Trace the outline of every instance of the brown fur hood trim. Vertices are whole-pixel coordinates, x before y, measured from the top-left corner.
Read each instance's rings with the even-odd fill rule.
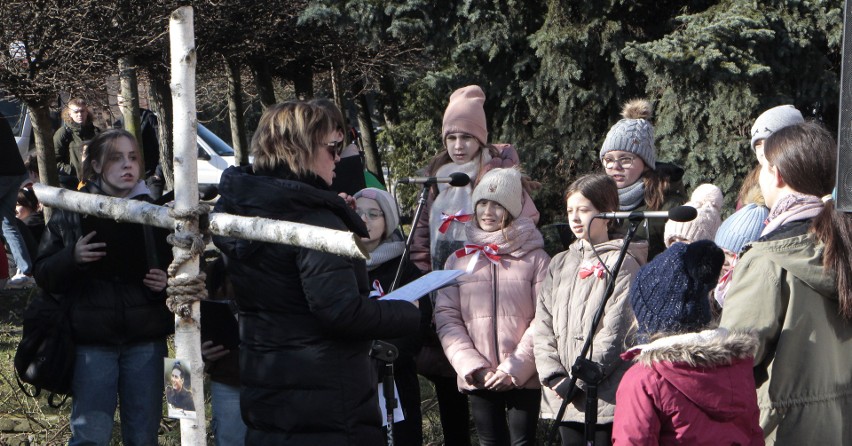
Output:
[[[638,363],[648,366],[661,362],[686,363],[693,367],[708,368],[729,365],[735,360],[754,356],[758,347],[758,339],[756,335],[750,332],[735,331],[731,332],[724,328],[719,328],[700,332],[669,336],[658,339],[648,344],[637,346],[625,353],[627,359],[635,357]]]

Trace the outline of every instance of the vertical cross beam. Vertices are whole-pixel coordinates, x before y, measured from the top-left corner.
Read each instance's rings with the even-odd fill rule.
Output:
[[[197,127],[195,85],[196,52],[195,48],[193,8],[185,5],[172,12],[169,23],[171,80],[170,84],[173,103],[175,190],[175,212],[179,215],[187,215],[198,207],[198,192],[196,167],[197,157]],[[194,404],[197,409],[196,420],[181,419],[181,445],[205,446],[206,442],[206,420],[204,407],[203,364],[200,348],[200,305],[195,301],[191,306],[190,318],[175,316],[175,339],[176,357],[189,360]],[[199,256],[180,246],[174,246],[175,259],[187,259],[179,264],[176,271],[170,271],[170,276],[174,273],[175,279],[198,277],[199,267]],[[175,219],[175,238],[179,240],[190,240],[199,236],[198,215],[187,218]]]

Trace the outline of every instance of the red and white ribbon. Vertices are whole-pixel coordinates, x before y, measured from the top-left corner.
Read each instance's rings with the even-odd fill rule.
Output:
[[[381,284],[378,279],[377,279],[373,281],[372,286],[372,290],[369,295],[370,298],[378,298],[376,299],[383,297],[385,294],[381,285]]]
[[[452,221],[457,221],[461,223],[466,223],[470,221],[472,217],[472,214],[466,214],[461,210],[451,215],[446,214],[442,212],[441,219],[443,223],[439,226],[439,232],[443,234],[447,232]]]
[[[606,270],[602,263],[599,261],[593,264],[589,261],[585,261],[581,266],[578,274],[581,279],[585,279],[593,275],[600,279],[604,277]]]
[[[483,254],[487,260],[496,265],[500,265],[500,255],[498,255],[499,246],[492,244],[480,245],[472,244],[465,244],[463,248],[455,251],[456,258],[460,258],[472,254],[474,255],[468,264],[466,271],[468,273],[472,273],[481,254]]]
[[[714,291],[714,297],[721,307],[723,307],[726,295],[731,282],[732,276],[735,268],[738,261],[738,256],[735,254],[730,263],[730,269],[720,278]]]

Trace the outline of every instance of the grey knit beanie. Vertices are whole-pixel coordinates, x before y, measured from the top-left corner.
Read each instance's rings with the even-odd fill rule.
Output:
[[[652,110],[650,103],[645,100],[634,99],[625,104],[622,113],[623,119],[619,120],[608,132],[600,152],[601,162],[608,151],[621,151],[633,153],[640,157],[649,168],[655,169],[656,153],[654,142],[654,128],[650,121]]]
[[[522,176],[519,170],[512,168],[495,168],[487,172],[474,190],[472,196],[472,202],[475,206],[480,200],[490,200],[498,203],[503,207],[515,218],[519,216],[523,207],[523,197]]]
[[[384,215],[385,224],[384,239],[388,238],[397,228],[399,224],[399,215],[396,203],[393,197],[389,192],[375,188],[365,188],[355,193],[353,196],[356,200],[361,197],[375,200],[378,204]]]
[[[751,129],[751,147],[754,152],[755,144],[760,140],[768,138],[768,136],[782,128],[805,122],[801,112],[792,105],[787,104],[774,107],[763,112],[755,121]]]
[[[769,209],[764,206],[752,203],[745,206],[726,219],[719,228],[716,234],[715,243],[722,248],[730,251],[734,253],[739,254],[745,244],[758,239],[765,225],[765,221],[769,213]]]

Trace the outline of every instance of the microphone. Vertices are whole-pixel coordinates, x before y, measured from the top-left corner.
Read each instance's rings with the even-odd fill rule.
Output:
[[[651,218],[660,218],[680,222],[686,222],[691,221],[697,217],[697,211],[694,207],[688,206],[679,206],[666,211],[636,211],[598,213],[594,218],[607,219],[618,219],[639,220]]]
[[[397,181],[398,184],[416,184],[431,185],[441,183],[447,183],[451,186],[459,187],[468,185],[470,182],[470,176],[460,172],[456,172],[447,177],[414,177],[402,178]]]

